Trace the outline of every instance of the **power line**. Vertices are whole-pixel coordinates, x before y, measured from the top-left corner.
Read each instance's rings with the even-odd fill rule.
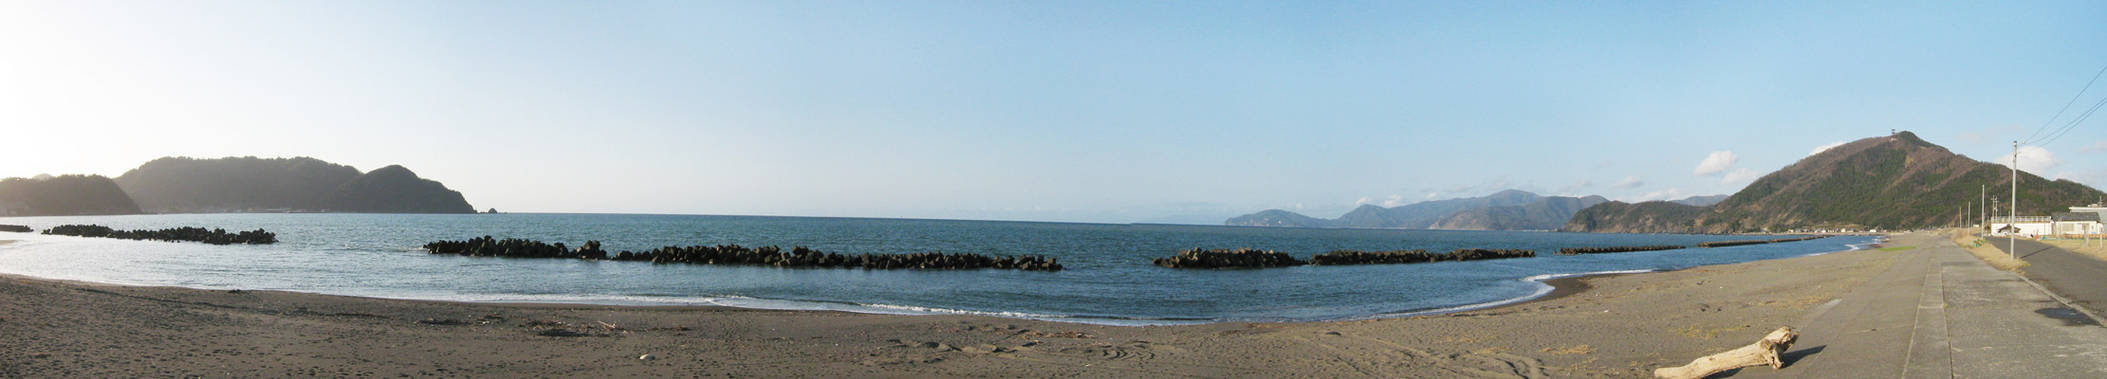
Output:
[[[2070,100],[2057,112],[2032,134],[2022,140],[2032,142],[2037,137],[2050,128],[2059,117],[2069,109],[2071,105],[2075,104],[2103,74],[2107,74],[2107,66],[2103,66],[2087,83],[2084,87],[2081,87],[2081,91]]]
[[[2050,143],[2063,136],[2088,119],[2104,106],[2107,106],[2107,97],[2103,97],[2102,99],[2094,104],[2085,112],[2074,118],[2063,127],[2046,138],[2046,140],[2036,145],[2038,146]]]

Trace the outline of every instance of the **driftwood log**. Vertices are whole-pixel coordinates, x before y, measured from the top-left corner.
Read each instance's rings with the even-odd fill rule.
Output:
[[[1654,369],[1654,375],[1659,378],[1684,379],[1694,379],[1703,378],[1720,372],[1749,366],[1768,365],[1775,369],[1782,368],[1783,364],[1779,356],[1794,343],[1797,337],[1797,331],[1786,325],[1770,333],[1761,340],[1749,345],[1724,352],[1699,358],[1684,366]]]

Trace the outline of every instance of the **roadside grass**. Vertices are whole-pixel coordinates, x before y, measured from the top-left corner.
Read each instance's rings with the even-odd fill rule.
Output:
[[[2029,266],[2028,262],[2012,258],[2005,252],[1990,246],[1982,239],[1976,237],[1964,229],[1956,229],[1949,232],[1949,237],[1954,243],[1992,266],[2002,270],[2018,272],[2023,268]]]
[[[2081,239],[2077,240],[2062,239],[2054,240],[2046,240],[2042,242],[2096,259],[2107,261],[2107,240],[2095,238],[2089,242]]]

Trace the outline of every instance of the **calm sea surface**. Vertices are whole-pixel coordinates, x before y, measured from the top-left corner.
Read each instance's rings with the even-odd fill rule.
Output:
[[[229,246],[0,233],[0,238],[20,241],[0,248],[0,272],[58,279],[216,289],[280,290],[369,297],[506,302],[566,302],[635,305],[714,305],[783,309],[819,309],[885,313],[967,313],[1093,323],[1132,324],[1356,319],[1444,311],[1524,300],[1549,291],[1539,280],[1554,276],[1602,272],[1664,270],[1834,252],[1873,242],[1873,237],[1839,237],[1781,244],[1574,256],[1551,255],[1563,247],[1677,244],[1752,238],[1731,236],[1313,229],[878,219],[663,215],[543,214],[451,215],[282,214],[206,214],[121,216],[0,218],[0,224],[26,224],[39,230],[63,224],[99,224],[125,229],[201,226],[236,230],[269,229],[280,237],[277,245]],[[972,252],[999,255],[1040,254],[1057,258],[1067,269],[1054,273],[1001,270],[944,271],[774,268],[538,259],[481,258],[428,255],[418,247],[431,240],[454,240],[485,235],[534,239],[576,246],[589,239],[600,240],[609,251],[715,244],[802,246],[840,253]],[[1335,249],[1388,250],[1400,249],[1513,248],[1537,250],[1537,258],[1402,265],[1303,267],[1256,270],[1174,270],[1152,266],[1150,261],[1191,247],[1273,249],[1304,257]]]

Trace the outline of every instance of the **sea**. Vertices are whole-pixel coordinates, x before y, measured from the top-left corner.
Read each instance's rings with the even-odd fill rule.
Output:
[[[901,219],[681,215],[515,214],[197,214],[0,218],[0,224],[27,225],[40,230],[63,224],[98,224],[127,230],[188,226],[242,230],[265,229],[278,234],[278,244],[217,246],[195,243],[120,240],[0,232],[0,240],[18,241],[0,246],[0,273],[106,283],[225,290],[273,290],[385,298],[487,302],[577,303],[623,305],[694,305],[897,314],[965,314],[1099,324],[1132,325],[1341,320],[1412,316],[1483,308],[1524,301],[1550,293],[1550,278],[1608,273],[1631,273],[1804,256],[1864,248],[1877,237],[1844,236],[1789,243],[1570,256],[1552,254],[1564,247],[1694,244],[1710,241],[1784,237],[1702,235],[1290,228]],[[426,242],[487,236],[579,244],[596,239],[610,252],[690,245],[801,246],[837,253],[969,252],[996,255],[1046,255],[1066,266],[1063,271],[809,269],[430,255],[420,248]],[[1447,251],[1460,248],[1533,249],[1535,258],[1414,264],[1215,270],[1172,269],[1153,266],[1151,260],[1195,248],[1267,248],[1304,258],[1336,249]]]

